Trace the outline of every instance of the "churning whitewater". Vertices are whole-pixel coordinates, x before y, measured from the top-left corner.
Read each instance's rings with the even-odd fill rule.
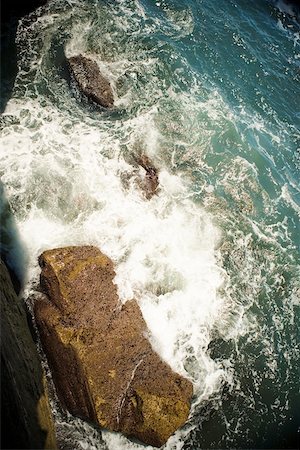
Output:
[[[137,299],[150,331],[152,346],[172,368],[194,382],[194,395],[191,417],[186,426],[169,439],[165,449],[232,448],[286,448],[294,442],[299,424],[299,369],[300,315],[299,224],[300,202],[299,179],[299,78],[299,23],[267,1],[256,6],[242,0],[238,7],[234,2],[121,0],[117,1],[51,0],[48,5],[20,21],[17,33],[19,69],[12,96],[4,112],[1,140],[1,176],[17,225],[27,260],[25,298],[28,302],[36,290],[39,277],[38,256],[46,249],[70,245],[96,245],[114,261],[117,275],[115,280],[121,300]],[[69,79],[65,58],[82,53],[96,62],[113,87],[115,106],[112,111],[102,111],[84,100]],[[54,403],[61,436],[79,449],[141,449],[140,445],[116,434],[96,431],[78,419],[66,417]],[[149,200],[142,194],[138,180],[142,170],[135,162],[145,153],[159,170],[159,191]],[[21,265],[17,247],[12,252],[15,263]]]

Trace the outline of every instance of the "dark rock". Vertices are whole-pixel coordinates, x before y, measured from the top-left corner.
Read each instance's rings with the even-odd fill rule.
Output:
[[[1,329],[1,448],[20,449],[56,449],[56,444],[53,421],[48,399],[45,377],[33,339],[29,329],[24,305],[16,295],[7,270],[4,264],[0,259]]]
[[[110,430],[118,431],[152,445],[157,446],[163,445],[174,431],[184,424],[188,417],[192,392],[192,383],[174,372],[153,350],[146,336],[147,328],[137,303],[133,300],[122,305],[119,300],[116,287],[113,282],[115,275],[112,261],[94,247],[71,247],[47,251],[42,254],[38,262],[42,268],[41,279],[41,286],[50,301],[40,300],[35,303],[36,318],[41,338],[52,372],[58,395],[63,405],[73,414],[94,422]]]
[[[102,75],[96,62],[81,55],[68,58],[68,63],[70,71],[82,93],[90,100],[106,108],[111,108],[114,103],[112,88],[108,80]]]
[[[158,172],[156,168],[153,165],[148,157],[144,154],[143,153],[137,160],[138,165],[142,167],[145,171],[145,178],[142,180],[141,185],[147,199],[148,199],[152,198],[154,194],[156,194],[159,185]]]

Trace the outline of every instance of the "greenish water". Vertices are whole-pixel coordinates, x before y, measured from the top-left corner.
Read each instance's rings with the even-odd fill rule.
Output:
[[[37,257],[44,249],[62,245],[89,243],[97,245],[114,260],[117,270],[116,280],[122,300],[137,297],[152,334],[152,344],[172,367],[193,381],[195,394],[189,423],[169,440],[166,449],[235,448],[297,448],[297,430],[300,425],[300,227],[299,223],[300,207],[300,73],[299,22],[285,11],[283,3],[232,1],[170,1],[130,0],[110,1],[56,0],[19,24],[17,39],[19,50],[19,70],[13,94],[5,112],[1,141],[1,175],[29,260],[26,295],[31,295],[38,277]],[[83,53],[96,60],[113,87],[117,106],[113,112],[100,111],[83,100],[69,80],[64,57]],[[100,436],[79,421],[67,420],[57,412],[62,430],[78,448],[139,449],[138,445],[108,432]],[[159,169],[160,191],[148,202],[138,188],[138,170],[133,157],[145,152]]]

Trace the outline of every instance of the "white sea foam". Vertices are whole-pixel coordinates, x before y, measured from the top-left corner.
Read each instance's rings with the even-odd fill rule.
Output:
[[[45,59],[32,48],[24,49],[16,84],[17,90],[25,73],[22,58],[32,58],[34,71],[39,66],[34,94],[29,89],[24,98],[12,99],[5,113],[18,117],[19,123],[5,127],[1,140],[1,175],[14,209],[18,227],[30,257],[26,294],[30,294],[39,274],[37,259],[42,250],[59,246],[89,244],[96,245],[114,261],[116,269],[116,282],[121,301],[137,298],[150,331],[150,339],[154,348],[173,368],[193,381],[195,393],[193,412],[206,400],[219,396],[224,383],[239,390],[239,381],[230,356],[214,358],[210,348],[215,339],[235,343],[235,351],[239,355],[238,339],[246,335],[251,342],[259,341],[259,324],[249,310],[257,301],[268,272],[274,275],[270,289],[284,283],[282,276],[277,276],[274,252],[263,249],[261,254],[255,246],[255,240],[280,250],[291,242],[286,221],[263,223],[257,218],[257,203],[266,215],[275,209],[281,198],[296,210],[288,188],[282,189],[280,198],[271,199],[259,183],[259,166],[255,158],[250,162],[249,152],[253,150],[272,168],[276,166],[275,156],[270,154],[264,140],[282,147],[291,128],[277,128],[278,133],[268,126],[268,122],[242,105],[237,115],[216,88],[206,91],[192,71],[189,88],[181,90],[177,87],[186,83],[183,68],[186,61],[169,76],[171,62],[178,57],[172,48],[169,62],[142,43],[141,33],[152,35],[157,28],[170,37],[185,20],[184,36],[193,32],[193,16],[189,9],[176,12],[158,5],[168,17],[169,22],[164,30],[160,29],[163,19],[148,20],[147,11],[139,2],[121,1],[113,8],[94,9],[92,19],[86,3],[74,1],[74,8],[83,8],[82,17],[71,20],[74,10],[50,15],[31,29],[42,27],[41,36],[47,36],[40,51]],[[74,100],[66,80],[47,77],[46,56],[51,56],[50,37],[63,29],[64,20],[69,20],[64,45],[67,56],[83,53],[96,60],[103,72],[111,80],[115,93],[118,117],[100,113]],[[142,153],[147,153],[159,171],[159,192],[147,201],[139,188],[138,177],[144,173],[133,160]],[[90,444],[83,440],[80,447],[115,450],[141,448],[120,435],[104,432],[102,442]],[[187,427],[170,438],[166,448],[179,450],[194,425],[192,419]],[[38,92],[42,77],[53,98]],[[100,21],[104,33],[96,35],[93,20]],[[277,371],[272,348],[269,358],[270,370]],[[277,315],[274,320],[274,327],[281,328]],[[231,271],[225,270],[226,257]],[[277,125],[279,117],[272,116]],[[278,191],[278,177],[274,189]]]
[[[289,191],[288,185],[286,183],[282,188],[281,192],[281,196],[286,202],[286,203],[292,207],[299,217],[300,217],[300,207],[298,203],[293,199]]]
[[[204,399],[218,390],[222,381],[227,378],[226,369],[213,361],[207,353],[213,327],[226,320],[227,298],[217,291],[226,283],[227,275],[217,264],[215,253],[220,234],[208,213],[189,199],[188,185],[180,175],[171,175],[165,167],[160,169],[160,192],[148,202],[132,181],[126,190],[121,181],[121,174],[125,172],[130,180],[134,173],[133,167],[126,163],[120,153],[119,139],[113,139],[107,130],[82,124],[69,125],[67,134],[62,115],[50,107],[41,109],[37,101],[27,101],[10,106],[10,110],[20,117],[20,124],[14,127],[13,132],[6,131],[2,139],[3,152],[1,156],[3,182],[7,185],[10,201],[17,206],[16,217],[22,239],[30,256],[27,293],[31,290],[32,282],[38,279],[37,257],[43,250],[60,246],[82,244],[95,244],[116,263],[116,281],[122,302],[135,297],[139,303],[151,334],[151,342],[158,352],[174,369],[193,380],[197,394]],[[143,131],[148,154],[155,158],[158,133],[152,120],[152,112],[135,120],[135,126]],[[107,443],[121,449],[125,438],[107,435]],[[27,125],[32,123],[36,126],[30,130]],[[9,147],[11,152],[4,151]]]

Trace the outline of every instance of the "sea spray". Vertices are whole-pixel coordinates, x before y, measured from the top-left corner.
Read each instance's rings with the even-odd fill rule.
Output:
[[[116,267],[116,281],[122,302],[135,296],[149,326],[152,345],[171,366],[194,382],[195,392],[192,416],[186,427],[169,440],[167,449],[189,448],[283,446],[293,441],[298,418],[299,378],[299,168],[297,155],[300,139],[297,124],[297,31],[278,25],[276,13],[269,4],[236,6],[229,2],[223,5],[183,2],[120,1],[116,2],[51,1],[47,6],[20,22],[17,38],[19,49],[19,69],[13,96],[4,113],[15,118],[3,128],[1,140],[1,176],[22,237],[30,258],[25,296],[30,296],[38,280],[37,256],[45,249],[67,245],[94,244],[114,260]],[[70,83],[64,57],[82,53],[94,59],[111,82],[116,98],[116,109],[109,113],[98,110],[84,100]],[[79,420],[60,416],[61,433],[79,448],[140,448],[125,438],[105,432],[101,442],[94,430]],[[148,202],[138,186],[136,158],[144,153],[149,156],[159,171],[159,191]]]

